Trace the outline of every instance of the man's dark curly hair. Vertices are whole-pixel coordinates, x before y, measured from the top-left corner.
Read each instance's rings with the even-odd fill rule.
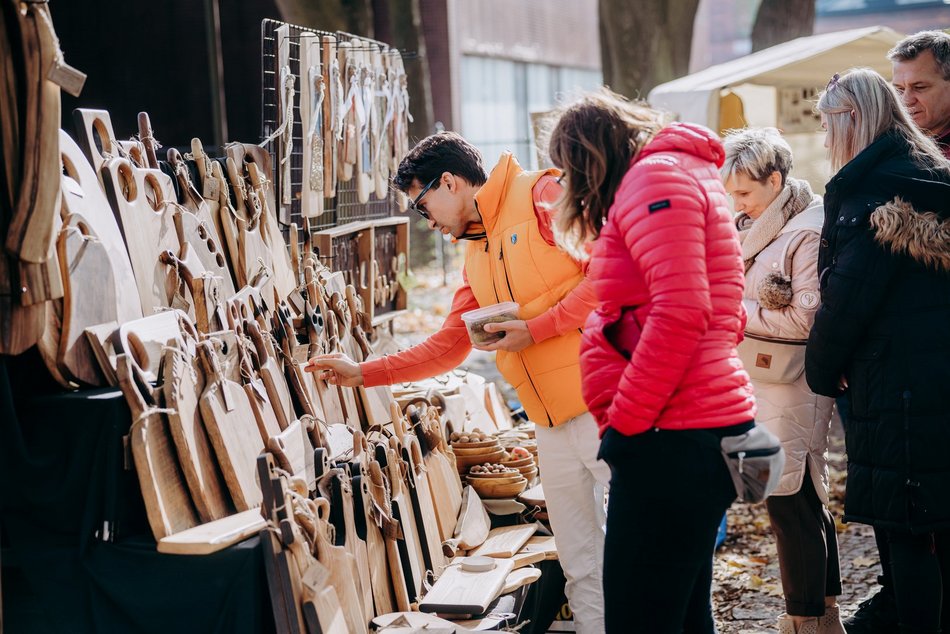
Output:
[[[462,137],[455,132],[441,132],[429,136],[420,141],[402,160],[392,180],[394,186],[403,192],[407,191],[415,179],[424,186],[444,172],[448,172],[465,179],[471,184],[477,186],[483,185],[487,179],[480,152]],[[438,182],[433,186],[434,190],[440,186]]]

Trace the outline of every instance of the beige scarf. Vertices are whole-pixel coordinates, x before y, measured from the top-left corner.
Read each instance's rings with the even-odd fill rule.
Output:
[[[815,197],[807,181],[787,177],[784,188],[756,220],[741,212],[736,218],[736,223],[742,248],[742,255],[746,273],[750,269],[756,256],[777,238],[783,228],[790,219],[808,207]]]

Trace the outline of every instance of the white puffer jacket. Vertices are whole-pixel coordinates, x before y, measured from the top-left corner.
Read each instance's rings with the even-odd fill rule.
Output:
[[[809,206],[787,222],[777,237],[756,256],[746,275],[744,305],[748,314],[747,334],[791,340],[807,340],[819,303],[819,280],[817,262],[823,216],[823,201],[817,196]],[[816,395],[809,390],[803,373],[795,383],[779,384],[753,380],[758,408],[757,421],[763,424],[781,440],[786,454],[785,470],[779,485],[773,495],[790,495],[799,492],[807,468],[819,497],[827,504],[828,479],[827,458],[828,436],[833,408],[833,399]],[[768,308],[764,306],[776,306],[774,298],[784,293],[774,287],[774,273],[791,277],[791,297],[787,306]],[[741,345],[754,345],[754,340],[746,339]]]

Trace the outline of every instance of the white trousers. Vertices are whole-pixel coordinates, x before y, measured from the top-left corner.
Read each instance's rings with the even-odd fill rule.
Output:
[[[536,426],[536,437],[539,453],[540,471],[550,523],[555,536],[561,565],[566,578],[565,592],[573,614],[577,634],[603,634],[605,627],[602,577],[605,527],[604,495],[610,479],[610,469],[606,463],[596,459],[600,443],[597,425],[589,411],[557,427]]]

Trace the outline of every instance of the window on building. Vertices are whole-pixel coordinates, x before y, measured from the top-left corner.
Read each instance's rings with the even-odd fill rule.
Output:
[[[461,133],[480,150],[489,169],[503,151],[510,150],[525,168],[536,168],[537,160],[532,143],[530,113],[552,109],[560,98],[568,98],[579,91],[595,89],[602,83],[602,74],[597,71],[466,55],[462,57],[461,72]]]

